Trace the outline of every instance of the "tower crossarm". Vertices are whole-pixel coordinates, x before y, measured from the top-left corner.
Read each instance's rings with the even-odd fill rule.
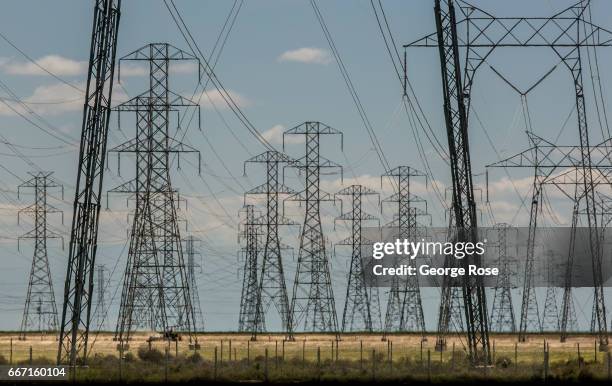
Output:
[[[584,1],[580,1],[556,14],[549,17],[497,17],[484,10],[465,1],[458,1],[462,19],[456,23],[457,27],[469,30],[468,37],[458,38],[458,47],[482,47],[486,48],[509,47],[547,47],[556,48],[581,46],[586,47],[607,47],[612,46],[612,31],[594,24],[584,19]],[[438,48],[437,32],[433,32],[410,43],[404,45],[404,47],[421,47]],[[577,33],[583,22],[586,26],[585,33]]]

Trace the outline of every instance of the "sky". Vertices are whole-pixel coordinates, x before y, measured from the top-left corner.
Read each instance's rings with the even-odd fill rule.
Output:
[[[32,203],[27,192],[17,197],[17,186],[34,170],[54,171],[55,179],[66,187],[63,201],[57,193],[49,201],[66,212],[63,226],[58,215],[49,218],[52,229],[68,237],[77,164],[83,97],[91,31],[92,2],[75,0],[6,0],[0,18],[0,135],[0,258],[4,263],[0,276],[0,329],[18,329],[32,256],[31,243],[23,242],[18,252],[16,238],[30,229],[31,221],[17,222],[17,210]],[[344,132],[343,150],[335,138],[324,138],[322,155],[345,166],[343,176],[325,176],[321,187],[332,193],[349,184],[360,183],[379,191],[383,197],[392,193],[392,185],[379,179],[383,170],[308,0],[260,0],[244,1],[215,68],[216,75],[253,124],[272,145],[282,148],[282,132],[305,121],[320,121]],[[178,94],[201,101],[201,129],[194,120],[178,129],[177,134],[202,153],[202,174],[198,175],[197,158],[186,155],[172,172],[173,183],[188,203],[180,211],[188,226],[181,231],[201,239],[202,261],[197,280],[207,330],[236,329],[243,270],[238,255],[238,212],[244,201],[243,192],[265,181],[260,167],[251,165],[243,176],[243,161],[264,150],[230,111],[214,88],[194,95],[198,75],[190,65],[176,65],[171,72],[170,88]],[[528,145],[520,95],[506,84],[492,68],[526,91],[554,66],[554,70],[527,97],[533,132],[559,144],[577,144],[573,88],[567,69],[548,50],[521,49],[497,51],[478,72],[473,90],[470,135],[473,171],[480,196],[486,196],[485,166],[525,149]],[[409,165],[424,171],[425,167],[416,147],[410,119],[402,105],[402,90],[384,44],[369,0],[340,1],[319,2],[319,7],[390,165]],[[117,53],[120,57],[150,42],[167,42],[187,51],[187,46],[161,0],[124,0]],[[112,195],[102,215],[97,263],[107,266],[109,280],[106,293],[110,307],[105,328],[114,328],[125,261],[130,208],[123,197]],[[442,144],[446,144],[442,112],[442,93],[437,50],[416,47],[407,51],[407,74],[428,123]],[[506,222],[526,226],[529,211],[520,202],[530,192],[531,170],[490,171],[488,193],[494,219],[481,210],[482,223]],[[174,0],[204,55],[209,55],[235,1]],[[382,0],[397,46],[435,31],[432,0]],[[443,196],[450,185],[449,169],[421,130],[420,136],[433,177],[413,181],[414,192],[427,198],[434,225],[446,224],[445,213],[431,186],[438,186]],[[474,0],[475,4],[500,16],[547,16],[573,3],[566,0],[517,0],[512,2]],[[596,113],[608,101],[606,69],[612,60],[609,48],[598,49],[604,103],[594,105],[592,71],[585,71],[587,107],[592,143],[601,142],[603,132]],[[122,77],[115,85],[113,99],[117,104],[146,90],[147,79],[142,69],[122,62]],[[56,240],[49,240],[49,258],[58,304],[61,308],[67,253]],[[337,249],[332,258],[333,279],[338,311],[342,309],[348,266],[347,252]],[[108,190],[134,177],[133,159],[122,159],[120,173],[115,155],[110,155],[103,188]],[[550,204],[541,224],[568,225],[569,205],[561,193],[550,189]],[[135,136],[134,117],[124,113],[120,129],[114,113],[110,126],[109,149]],[[332,241],[347,237],[347,228],[332,221],[339,213],[340,205],[325,204],[322,216],[326,236]],[[612,29],[612,5],[602,0],[592,0],[593,23]],[[424,290],[428,328],[434,328],[437,293]],[[286,256],[287,288],[291,288],[297,252]],[[285,143],[288,155],[302,157],[304,144],[294,139]],[[297,228],[282,230],[284,243],[297,247]],[[303,209],[288,203],[285,214],[300,223]],[[366,201],[366,210],[381,217],[376,198]],[[286,183],[296,189],[302,185],[295,173],[288,173]],[[15,102],[15,95],[26,103],[27,109]],[[390,220],[390,210],[386,209],[382,219]],[[583,311],[590,319],[590,304]]]

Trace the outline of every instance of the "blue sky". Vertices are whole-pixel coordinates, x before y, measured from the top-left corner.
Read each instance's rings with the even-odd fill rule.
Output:
[[[4,313],[0,328],[18,328],[32,251],[27,245],[18,253],[14,237],[28,230],[28,224],[16,225],[16,208],[30,204],[26,194],[17,202],[14,188],[35,166],[52,171],[66,187],[66,199],[55,204],[66,211],[65,225],[69,225],[77,158],[74,143],[80,135],[81,97],[91,29],[91,1],[45,0],[5,1],[0,16],[0,32],[25,53],[75,87],[42,73],[4,40],[0,40],[0,80],[45,120],[37,123],[55,135],[51,137],[11,111],[7,104],[0,104],[0,133],[34,164],[15,156],[8,145],[0,143],[0,173],[0,256],[5,266],[0,276],[0,308]],[[308,0],[261,0],[244,2],[215,72],[254,124],[275,145],[280,146],[278,134],[306,120],[319,120],[345,132],[343,153],[335,140],[323,145],[323,155],[345,166],[345,183],[359,182],[380,190],[381,167],[327,45]],[[243,191],[263,182],[263,174],[251,167],[248,177],[242,177],[242,161],[263,150],[226,107],[212,89],[203,99],[203,131],[185,127],[187,141],[202,152],[204,167],[201,179],[195,167],[185,162],[181,171],[173,171],[173,181],[190,203],[182,215],[190,222],[187,232],[203,239],[204,274],[199,277],[200,293],[208,329],[215,330],[237,325],[241,273],[236,256],[236,226]],[[423,169],[401,100],[401,88],[388,57],[368,0],[318,2],[391,166],[402,164]],[[471,141],[476,182],[482,187],[484,166],[503,156],[511,155],[527,146],[519,96],[485,65],[477,77],[472,106],[482,125],[472,118]],[[182,49],[187,47],[161,0],[124,0],[119,37],[118,56],[151,42],[169,42]],[[535,132],[547,138],[555,138],[573,107],[573,90],[567,70],[560,66],[528,97]],[[438,57],[434,49],[416,49],[408,51],[408,75],[434,132],[445,145]],[[115,292],[125,265],[126,220],[129,209],[122,198],[113,198],[103,215],[99,261],[113,272],[107,295],[115,301],[108,320],[114,327],[119,292]],[[382,0],[398,46],[434,31],[433,0]],[[206,56],[210,52],[234,1],[175,0],[180,12]],[[488,62],[525,90],[559,61],[551,53],[526,50],[499,51]],[[491,202],[497,221],[512,221],[524,226],[527,214],[502,170],[491,175]],[[547,16],[573,3],[565,0],[512,1],[479,0],[474,3],[499,15]],[[49,254],[58,301],[65,274],[66,253],[50,242]],[[144,77],[125,72],[120,86],[115,87],[115,100],[138,94],[146,86]],[[172,74],[171,89],[190,98],[197,79],[194,72],[183,69]],[[133,164],[122,161],[122,174],[118,176],[116,159],[111,156],[104,190],[112,188],[133,176]],[[346,257],[338,255],[333,261],[337,309],[341,310],[347,265]],[[446,166],[424,139],[427,158],[442,189],[450,183]],[[593,0],[593,22],[612,28],[612,6],[603,0]],[[129,117],[122,122],[122,133],[112,120],[109,148],[135,135]],[[430,200],[435,225],[445,224],[440,205],[421,180],[414,189]],[[346,236],[341,225],[334,234],[332,220],[340,208],[328,206],[322,216],[332,241]],[[605,98],[611,54],[606,48],[598,51]],[[560,143],[576,144],[575,114],[560,137]],[[526,195],[530,184],[529,172],[515,173],[517,190]],[[593,141],[598,143],[601,137],[592,102],[588,103]],[[323,186],[332,191],[341,187],[338,177],[327,177]],[[558,199],[557,214],[562,223],[568,219],[566,205]],[[288,153],[299,158],[304,151],[298,142],[287,146]],[[296,230],[285,232],[285,242],[296,246]],[[301,222],[300,209],[288,207],[288,215]],[[289,285],[295,261],[287,257]],[[55,221],[54,228],[68,233],[68,228]],[[288,175],[288,185],[299,186],[294,176]],[[378,213],[373,201],[369,201],[367,211]],[[483,133],[484,126],[496,150]],[[0,97],[10,97],[5,90],[0,90]],[[382,193],[392,193],[387,184]]]

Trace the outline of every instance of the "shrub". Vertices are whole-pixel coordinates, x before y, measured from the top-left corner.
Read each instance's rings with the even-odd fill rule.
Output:
[[[165,355],[160,350],[156,349],[150,349],[142,345],[138,350],[138,357],[143,361],[154,363],[163,363],[165,359]]]

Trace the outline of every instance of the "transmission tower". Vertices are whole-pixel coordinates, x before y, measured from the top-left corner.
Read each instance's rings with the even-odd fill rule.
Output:
[[[371,311],[371,304],[365,278],[363,246],[372,245],[373,241],[365,239],[362,234],[362,223],[369,221],[377,221],[376,217],[366,213],[362,209],[362,201],[364,196],[371,195],[379,195],[375,191],[361,185],[352,185],[338,191],[335,195],[336,200],[344,196],[350,197],[351,210],[340,214],[335,220],[351,222],[351,236],[335,244],[337,245],[350,246],[352,250],[345,303],[343,312],[341,332],[362,331],[373,332],[373,317]]]
[[[459,8],[464,18],[461,22],[468,30],[475,31],[463,39],[454,41],[454,51],[458,52],[459,47],[467,49],[465,76],[467,80],[466,85],[471,86],[476,71],[496,48],[529,47],[540,47],[552,50],[569,71],[574,85],[579,143],[578,167],[582,170],[582,183],[585,194],[584,198],[589,235],[589,245],[593,270],[599,346],[601,350],[607,350],[608,341],[601,263],[602,258],[599,241],[593,182],[593,163],[590,149],[582,70],[582,50],[592,47],[612,47],[612,32],[593,24],[586,16],[590,1],[581,1],[550,17],[507,17],[499,18],[470,4]],[[440,50],[441,55],[452,47],[437,39],[443,36],[440,26],[451,25],[456,36],[457,24],[453,10],[445,14],[437,12],[444,17],[438,19],[438,32],[427,36],[409,45],[411,46],[432,47],[448,47]],[[527,312],[522,312],[521,321],[520,339],[524,340],[526,326],[523,319]],[[467,110],[469,110],[470,87],[464,89],[462,95],[467,96]],[[445,0],[451,10],[453,0]],[[438,10],[441,0],[436,0]],[[532,264],[528,260],[527,269]],[[530,295],[529,290],[523,297]],[[467,125],[467,114],[464,119]],[[439,44],[433,44],[437,40]]]
[[[424,38],[425,46],[434,42],[439,51],[443,84],[444,109],[448,141],[448,153],[450,162],[453,190],[452,208],[454,221],[452,228],[454,232],[453,240],[463,242],[477,242],[477,220],[471,169],[468,133],[468,117],[473,76],[477,67],[472,67],[469,52],[463,81],[460,63],[459,40],[453,0],[435,0],[436,33]],[[462,281],[463,299],[467,331],[467,343],[470,360],[474,365],[491,364],[486,297],[482,277],[465,276]],[[469,265],[480,266],[480,257],[474,255],[461,261],[466,269]],[[443,291],[442,305],[448,303],[448,291]],[[423,46],[422,39],[406,46]],[[439,341],[444,341],[445,331],[439,331]]]
[[[195,332],[203,331],[204,327],[204,318],[201,306],[197,284],[197,279],[196,268],[199,268],[201,274],[202,267],[203,266],[195,261],[196,257],[201,257],[198,244],[202,241],[191,235],[185,238],[184,243],[185,254],[187,257],[187,275],[189,284],[189,288],[191,296],[191,301],[194,311],[194,318],[195,322],[194,329]]]
[[[44,332],[58,332],[58,315],[49,264],[47,249],[47,239],[56,238],[64,239],[59,234],[48,229],[47,214],[52,213],[63,213],[47,202],[49,189],[60,188],[63,200],[63,187],[51,178],[52,172],[33,172],[30,179],[19,185],[18,194],[23,189],[34,189],[34,203],[18,212],[18,223],[22,214],[27,214],[34,219],[34,229],[19,237],[18,242],[23,239],[34,239],[34,250],[20,332],[19,339],[25,340],[28,332],[37,331],[42,334]]]
[[[287,248],[281,244],[279,234],[279,226],[296,225],[293,221],[283,216],[279,211],[279,195],[295,194],[293,190],[283,184],[279,179],[279,166],[294,163],[292,159],[283,153],[275,151],[267,151],[245,161],[245,175],[247,163],[266,164],[266,182],[248,191],[245,196],[266,196],[266,215],[260,222],[265,228],[266,235],[261,264],[261,273],[257,291],[258,312],[253,328],[249,330],[252,334],[252,339],[255,340],[258,332],[265,331],[265,316],[270,305],[274,305],[280,317],[283,329],[290,337],[291,331],[289,312],[289,303],[282,258],[282,250]]]
[[[516,323],[512,300],[512,290],[514,286],[511,280],[515,272],[513,265],[517,262],[508,254],[508,232],[513,230],[512,226],[508,224],[503,223],[495,225],[494,230],[497,236],[498,259],[496,264],[499,269],[499,273],[494,290],[494,295],[491,316],[491,331],[498,332],[507,332],[516,333]]]
[[[93,276],[97,245],[99,215],[101,204],[102,186],[114,74],[115,58],[121,4],[121,0],[95,0],[93,22],[81,137],[71,232],[57,360],[58,364],[76,365],[77,361],[86,362],[88,338],[93,286]]]
[[[394,186],[397,190],[393,195],[383,200],[382,203],[397,205],[397,210],[392,221],[384,226],[398,229],[394,236],[399,239],[406,239],[412,241],[421,239],[423,235],[417,222],[419,216],[428,216],[427,210],[420,209],[417,205],[424,204],[426,209],[426,201],[411,192],[411,177],[425,177],[427,175],[409,166],[399,166],[385,173],[382,177],[387,177],[395,180]],[[394,331],[405,331],[420,332],[424,338],[426,333],[418,275],[409,276],[401,283],[397,276],[393,276],[387,304],[383,340],[386,340],[387,334]],[[400,261],[395,261],[394,265],[398,265]]]
[[[555,332],[560,330],[560,317],[557,302],[557,289],[554,285],[554,276],[556,272],[556,268],[553,264],[554,254],[553,250],[549,250],[545,253],[547,257],[544,262],[546,266],[544,270],[547,280],[547,285],[544,308],[542,319],[542,331]]]
[[[343,136],[341,132],[323,123],[309,121],[286,131],[282,135],[301,135],[305,137],[306,155],[290,165],[298,168],[305,173],[305,190],[287,198],[287,200],[305,202],[305,217],[300,238],[300,245],[290,310],[290,318],[291,334],[301,322],[307,332],[338,332],[338,324],[330,272],[329,260],[322,228],[320,214],[320,205],[322,201],[330,201],[334,198],[320,189],[320,174],[322,169],[341,169],[341,166],[320,156],[320,140],[322,135],[338,135]]]
[[[105,302],[106,294],[105,274],[106,268],[104,265],[97,265],[97,284],[97,300],[95,310],[96,322],[96,326],[97,330],[101,331],[105,330],[106,325],[105,321],[106,315],[106,300]]]
[[[259,284],[257,270],[258,272],[258,258],[261,253],[260,246],[260,241],[262,237],[261,224],[256,217],[256,213],[253,205],[245,205],[241,211],[244,215],[244,220],[241,224],[240,234],[245,240],[245,247],[240,251],[244,259],[243,280],[239,318],[239,331],[244,332],[252,332],[255,337],[257,332],[263,332],[266,326],[259,321],[263,321],[261,303],[259,300],[258,291]]]
[[[136,153],[136,177],[110,191],[116,193],[131,193],[136,202],[130,237],[130,244],[115,338],[123,344],[129,341],[133,330],[144,327],[162,332],[167,339],[178,339],[178,332],[187,334],[191,346],[197,348],[197,337],[194,333],[195,319],[177,212],[178,195],[171,182],[170,173],[171,155],[175,156],[180,166],[180,153],[192,153],[200,155],[196,149],[170,136],[171,112],[178,112],[182,108],[198,108],[197,104],[169,90],[169,78],[170,62],[199,60],[192,55],[166,43],[150,43],[121,58],[120,61],[145,61],[149,67],[149,90],[115,107],[118,112],[136,112],[136,137],[112,149],[116,154]]]

